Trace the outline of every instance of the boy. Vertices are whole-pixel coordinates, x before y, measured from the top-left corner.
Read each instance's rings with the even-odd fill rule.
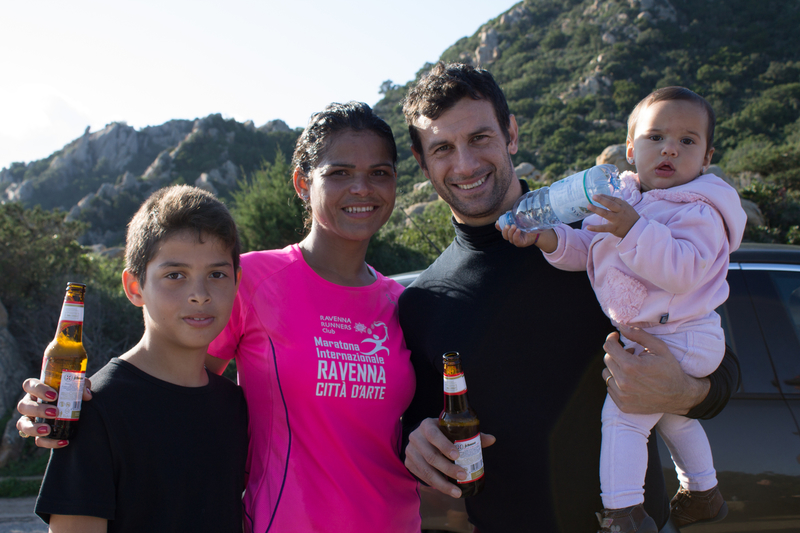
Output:
[[[228,321],[240,278],[239,259],[240,246],[234,221],[224,205],[207,192],[188,186],[176,186],[158,190],[144,203],[128,225],[125,268],[121,279],[128,299],[143,310],[145,331],[139,343],[119,358],[115,358],[92,377],[92,401],[84,402],[78,433],[66,448],[53,450],[35,508],[53,533],[136,532],[242,532],[241,494],[244,488],[247,450],[247,409],[241,388],[203,368],[208,346]],[[166,407],[177,416],[161,419],[152,415]]]

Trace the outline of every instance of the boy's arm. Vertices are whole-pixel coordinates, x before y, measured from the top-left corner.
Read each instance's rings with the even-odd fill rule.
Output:
[[[49,528],[49,533],[107,533],[107,520],[102,518],[89,516],[73,515],[51,515],[50,519]]]

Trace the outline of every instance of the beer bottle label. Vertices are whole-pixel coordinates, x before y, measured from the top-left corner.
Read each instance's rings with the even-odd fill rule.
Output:
[[[444,375],[444,395],[458,395],[465,394],[467,391],[466,382],[463,373],[455,375]]]
[[[457,440],[454,443],[459,453],[459,458],[455,460],[455,464],[463,468],[467,473],[467,478],[464,480],[456,480],[460,484],[469,483],[481,478],[484,474],[484,463],[483,463],[480,433],[469,439]]]
[[[58,413],[56,420],[76,421],[79,419],[85,379],[85,372],[76,371],[71,371],[64,369],[62,373],[58,394]]]
[[[84,319],[84,307],[83,303],[76,303],[64,302],[59,319],[59,323],[62,324],[66,322],[70,323],[67,325],[73,325],[82,324]]]

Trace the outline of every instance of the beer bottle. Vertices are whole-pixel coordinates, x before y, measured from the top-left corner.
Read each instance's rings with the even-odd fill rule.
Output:
[[[442,431],[457,447],[460,456],[454,462],[468,472],[465,481],[448,478],[450,482],[458,485],[462,492],[461,497],[473,496],[479,493],[484,485],[484,465],[483,461],[478,417],[468,403],[466,382],[461,367],[460,355],[456,352],[448,352],[443,355],[444,369],[444,408],[439,418],[439,426]]]
[[[57,391],[58,395],[56,402],[45,402],[40,398],[41,403],[57,403],[58,413],[55,420],[37,418],[36,423],[47,423],[52,427],[48,438],[61,439],[69,439],[73,437],[80,414],[82,395],[84,390],[87,364],[87,355],[82,343],[82,331],[84,315],[84,304],[85,284],[68,282],[64,300],[55,337],[47,347],[44,353],[40,380]]]

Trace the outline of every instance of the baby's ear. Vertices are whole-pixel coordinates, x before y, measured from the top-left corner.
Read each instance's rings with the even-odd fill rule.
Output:
[[[709,149],[704,158],[703,165],[703,173],[705,173],[710,165],[715,148],[713,148],[713,147]]]
[[[144,299],[141,293],[141,285],[137,276],[130,272],[129,270],[125,269],[122,274],[122,279],[123,287],[127,297],[132,304],[138,307],[144,306]]]
[[[626,159],[629,164],[633,165],[635,160],[634,157],[634,147],[632,139],[628,138],[626,140]]]

